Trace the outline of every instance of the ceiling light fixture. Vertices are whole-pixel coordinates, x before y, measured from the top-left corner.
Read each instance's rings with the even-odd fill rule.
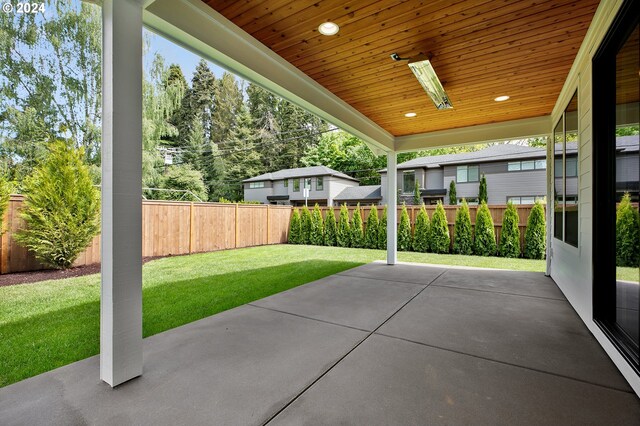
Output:
[[[416,117],[417,115],[417,113],[413,112],[409,112],[403,115],[408,118]]]
[[[339,30],[339,26],[337,24],[328,21],[323,23],[318,27],[318,31],[322,34],[326,36],[329,36],[337,34]]]
[[[453,108],[448,96],[436,74],[430,61],[432,56],[420,55],[414,59],[400,57],[397,53],[392,53],[391,57],[394,61],[409,60],[408,64],[411,70],[435,105],[438,110],[451,109]]]
[[[505,101],[509,99],[510,99],[510,97],[506,95],[502,95],[504,96],[499,96],[494,99],[494,101],[499,102]]]

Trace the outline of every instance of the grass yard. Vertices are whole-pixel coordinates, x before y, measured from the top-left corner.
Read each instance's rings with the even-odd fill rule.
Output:
[[[385,251],[326,247],[277,245],[199,254],[159,259],[148,263],[143,268],[143,335],[149,336],[356,266],[385,258]],[[80,277],[0,288],[0,387],[96,354],[99,350],[99,274]],[[544,271],[546,261],[465,256],[407,253],[399,253],[399,261],[472,266],[533,271]]]

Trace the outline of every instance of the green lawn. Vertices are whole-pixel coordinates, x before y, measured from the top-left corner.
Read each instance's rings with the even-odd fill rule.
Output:
[[[143,269],[143,333],[146,337],[362,264],[385,258],[385,251],[305,246],[278,245],[216,252],[160,259],[147,263]],[[0,288],[0,387],[81,359],[97,354],[99,349],[99,274],[82,277]],[[544,271],[545,261],[411,253],[399,253],[399,261],[460,265],[534,271]]]

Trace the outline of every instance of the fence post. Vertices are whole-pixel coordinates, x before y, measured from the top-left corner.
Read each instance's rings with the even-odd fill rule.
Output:
[[[235,240],[234,247],[237,248],[238,246],[238,235],[239,231],[238,216],[238,210],[239,204],[237,203],[235,203]]]
[[[266,206],[266,227],[267,235],[266,244],[269,245],[270,243],[270,206],[268,203]]]
[[[194,204],[192,201],[190,204],[190,222],[189,243],[189,254],[193,253],[193,249],[194,229]]]

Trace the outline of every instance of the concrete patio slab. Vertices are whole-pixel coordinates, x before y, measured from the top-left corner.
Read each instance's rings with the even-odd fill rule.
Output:
[[[142,376],[114,389],[99,381],[97,356],[0,389],[0,424],[5,425],[172,425],[211,425],[260,424],[277,411],[366,336],[364,332],[249,306],[244,306],[160,334],[144,340],[145,371]]]
[[[595,425],[634,425],[640,417],[640,404],[635,394],[624,392],[543,373],[374,334],[310,389],[273,420],[274,425],[306,425],[329,424],[354,425],[431,425],[436,424],[515,425],[566,424]]]
[[[420,285],[384,281],[373,279],[349,276],[334,275],[252,303],[252,305],[267,308],[364,330],[371,331],[379,326],[400,307],[425,287]]]
[[[415,264],[402,263],[390,266],[381,261],[378,261],[347,270],[337,275],[368,278],[398,283],[398,282],[428,285],[448,268],[443,267],[428,266]]]
[[[587,381],[628,391],[628,385],[574,311],[566,301],[436,286],[436,281],[379,330],[380,334],[398,337],[438,347]]]

